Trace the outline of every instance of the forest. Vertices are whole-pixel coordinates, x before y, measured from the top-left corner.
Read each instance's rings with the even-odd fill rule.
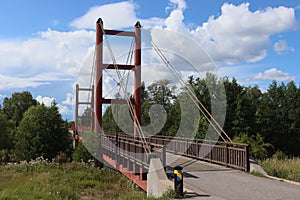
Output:
[[[214,96],[211,92],[212,85],[216,86],[222,84],[225,89],[226,94],[220,94],[226,104],[226,116],[224,126],[225,131],[234,142],[251,144],[251,155],[258,159],[264,159],[270,157],[275,153],[280,153],[291,157],[300,155],[300,88],[293,81],[286,83],[271,82],[266,91],[262,91],[258,86],[241,86],[235,78],[229,79],[228,77],[218,78],[212,74],[207,74],[206,78],[189,77],[187,83],[207,110],[211,111],[212,97],[217,98],[220,91],[213,90]],[[0,161],[17,161],[34,159],[41,156],[50,160],[62,153],[72,158],[72,139],[68,129],[71,123],[63,120],[55,102],[49,107],[37,102],[28,91],[14,93],[11,97],[6,97],[0,107]],[[182,112],[179,99],[185,99],[184,90],[178,93],[178,89],[168,80],[158,80],[147,87],[142,84],[142,119],[141,123],[144,127],[156,120],[155,116],[148,116],[155,104],[163,107],[154,107],[164,118],[164,126],[158,128],[160,135],[174,135],[178,132],[180,121],[183,116],[188,117],[192,114],[193,110]],[[209,126],[208,120],[201,115],[194,125],[187,124],[180,127],[185,131],[178,136],[185,136],[192,132],[193,127],[197,127],[194,136],[198,138],[204,138]],[[103,130],[108,131],[122,131],[116,124],[113,116],[113,110],[111,106],[106,109],[103,118]],[[152,130],[158,127],[147,127]],[[122,122],[122,114],[119,117]],[[190,103],[184,106],[189,107]]]

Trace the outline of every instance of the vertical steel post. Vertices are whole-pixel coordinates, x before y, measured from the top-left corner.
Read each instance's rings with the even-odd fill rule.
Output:
[[[134,138],[135,140],[138,133],[138,123],[141,123],[141,25],[139,21],[135,24],[134,33],[135,31],[134,55],[134,67],[135,65],[134,72],[134,120]]]
[[[79,99],[78,100],[79,96],[79,86],[80,85],[76,84],[75,100],[75,131],[77,130],[78,126],[78,113]]]
[[[95,108],[94,103],[95,103],[94,100],[94,85],[92,85],[91,94],[91,110],[90,117],[91,123],[90,121],[91,129],[92,130],[94,130],[94,114],[95,116],[94,112],[95,114],[94,106]]]
[[[96,133],[100,133],[102,128],[102,86],[103,64],[103,22],[101,18],[99,18],[96,23],[96,71],[95,69],[96,75],[95,82],[96,86],[95,91],[95,112],[94,118],[95,122],[94,123],[95,131]]]

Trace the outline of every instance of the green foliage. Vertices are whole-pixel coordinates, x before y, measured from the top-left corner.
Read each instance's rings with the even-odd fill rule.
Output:
[[[272,158],[274,158],[276,160],[284,160],[282,161],[287,160],[288,160],[288,156],[283,152],[279,150],[278,150],[274,153],[276,154],[273,154]]]
[[[148,90],[152,105],[153,104],[159,104],[164,106],[166,110],[167,109],[170,108],[172,104],[172,100],[176,99],[175,98],[174,91],[176,88],[175,86],[168,86],[172,83],[170,82],[172,81],[164,79],[155,82],[149,86],[148,85]]]
[[[8,119],[6,115],[0,110],[0,150],[4,149],[9,150],[13,148],[13,131],[14,125],[12,121]]]
[[[9,153],[7,149],[2,149],[4,150],[0,150],[0,165],[4,164],[8,162],[9,162]]]
[[[28,160],[33,159],[40,156],[51,159],[55,157],[60,151],[64,152],[68,151],[69,146],[71,139],[69,134],[67,125],[62,119],[57,107],[54,102],[51,107],[46,107],[44,104],[30,107],[24,114],[16,133],[15,142],[15,148],[16,152],[20,159],[24,159]]]
[[[81,162],[86,162],[86,164],[89,160],[93,159],[93,157],[90,153],[86,148],[82,142],[79,142],[73,153],[72,157],[74,161]]]
[[[275,150],[280,150],[287,154],[300,155],[300,150],[298,146],[300,142],[300,122],[300,89],[296,87],[293,81],[286,85],[283,83],[279,84],[274,81],[269,87],[268,91],[264,93],[260,102],[257,108],[257,113],[256,117],[257,121],[257,126],[260,127],[262,135],[265,137],[266,141],[274,145]]]
[[[254,157],[256,159],[260,160],[264,159],[268,157],[268,149],[273,147],[272,146],[272,145],[264,142],[264,139],[262,135],[257,133],[256,135],[249,136],[246,134],[242,134],[234,137],[233,140],[234,142],[239,143],[249,144],[250,146],[250,155]]]
[[[32,97],[31,93],[28,91],[23,91],[25,92],[17,93],[17,92],[13,94],[11,98],[4,98],[3,105],[3,109],[4,113],[8,116],[8,119],[10,119],[14,121],[17,127],[22,118],[24,112],[29,108],[32,106],[33,106],[37,105],[37,101],[34,99]]]
[[[262,94],[258,87],[257,86],[253,87],[245,87],[237,97],[237,103],[234,114],[235,114],[231,130],[234,135],[237,135],[241,133],[245,133],[248,135],[255,135],[259,130],[256,125],[256,118],[257,106],[262,95]]]

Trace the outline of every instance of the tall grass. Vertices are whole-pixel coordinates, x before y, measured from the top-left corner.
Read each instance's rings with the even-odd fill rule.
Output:
[[[67,163],[63,164],[43,162],[36,163],[25,163],[16,165],[4,166],[0,166],[0,199],[54,199],[58,200],[63,199],[146,199],[146,194],[129,180],[117,172],[107,169],[97,169],[88,165],[79,163]]]
[[[265,160],[260,162],[260,163],[263,168],[269,175],[274,176],[280,178],[291,180],[293,181],[300,182],[300,158],[293,158],[289,159],[285,157],[281,158],[275,156],[273,157]]]

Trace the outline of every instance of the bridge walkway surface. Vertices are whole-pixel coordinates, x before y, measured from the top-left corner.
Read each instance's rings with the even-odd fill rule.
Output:
[[[291,184],[285,182],[262,177],[258,177],[245,172],[209,163],[186,157],[167,153],[167,159],[168,167],[172,168],[178,165],[182,166],[184,171],[184,186],[187,190],[187,199],[221,200],[300,200],[300,185]]]

